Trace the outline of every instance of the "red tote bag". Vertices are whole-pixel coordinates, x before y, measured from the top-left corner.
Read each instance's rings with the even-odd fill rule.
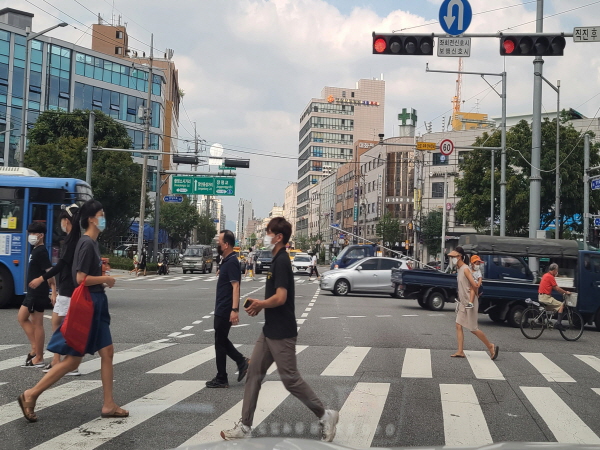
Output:
[[[94,305],[88,288],[85,284],[85,279],[74,291],[71,297],[69,308],[66,316],[61,328],[62,333],[68,346],[69,346],[79,353],[84,355],[87,344],[91,327],[94,310]]]

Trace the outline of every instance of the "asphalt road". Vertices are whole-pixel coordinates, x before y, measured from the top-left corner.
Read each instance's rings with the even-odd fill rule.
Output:
[[[469,333],[466,338],[467,359],[450,358],[456,347],[453,304],[440,313],[424,310],[413,300],[400,300],[378,295],[336,297],[298,275],[296,287],[296,313],[298,320],[298,368],[328,408],[341,410],[336,443],[353,447],[477,445],[507,441],[600,443],[600,333],[589,327],[578,342],[565,342],[557,331],[545,332],[539,340],[526,340],[518,330],[494,323],[481,314],[480,327],[501,349],[498,360],[492,363],[480,342]],[[111,329],[115,346],[115,399],[132,413],[128,419],[99,419],[102,393],[97,355],[84,358],[81,377],[64,378],[40,398],[37,409],[39,423],[27,424],[16,403],[17,396],[43,376],[40,370],[19,367],[28,350],[25,337],[16,320],[16,310],[0,310],[0,448],[5,449],[166,449],[194,443],[219,440],[219,430],[230,427],[240,418],[243,383],[236,383],[235,364],[229,360],[230,389],[206,389],[203,384],[216,374],[212,344],[215,274],[182,275],[178,268],[169,275],[134,278],[120,273],[116,286],[108,292],[112,320]],[[318,421],[300,402],[284,391],[276,370],[265,378],[255,422],[255,435],[317,439]],[[243,315],[240,326],[233,328],[229,336],[248,357],[262,326],[263,315],[253,318]],[[253,281],[242,281],[242,295],[264,296],[264,274]],[[47,340],[50,333],[50,321],[46,319]]]

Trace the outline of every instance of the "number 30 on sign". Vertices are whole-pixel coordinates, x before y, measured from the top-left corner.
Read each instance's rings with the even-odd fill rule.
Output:
[[[449,139],[444,139],[440,144],[440,153],[443,155],[447,156],[451,155],[454,149],[454,145],[452,141]]]

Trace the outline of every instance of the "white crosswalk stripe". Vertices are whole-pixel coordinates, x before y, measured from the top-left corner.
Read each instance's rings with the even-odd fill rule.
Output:
[[[4,344],[6,345],[0,345],[0,351],[5,350],[22,346],[24,344],[14,344],[10,345]]]
[[[26,357],[26,353],[21,356],[11,358],[6,360],[0,361],[0,371],[22,366],[25,362]],[[48,358],[54,355],[50,352],[44,352],[44,358]],[[24,368],[24,370],[36,370],[33,368]]]
[[[564,382],[575,383],[576,381],[556,364],[544,355],[540,353],[533,353],[521,352],[521,355],[526,359],[545,377],[547,381],[554,382]]]
[[[476,395],[472,385],[464,384],[441,384],[440,387],[444,426],[445,444],[448,446],[481,446],[493,443],[487,424]]]
[[[473,372],[478,379],[495,380],[505,380],[505,379],[494,361],[491,360],[489,353],[482,351],[465,351],[465,354]]]
[[[590,355],[573,355],[597,371],[600,372],[600,358]]]
[[[115,352],[113,359],[113,365],[116,365],[120,363],[152,353],[156,351],[176,345],[173,343],[152,342],[140,345],[124,351]],[[100,370],[100,366],[101,358],[98,358],[82,362],[78,368],[82,375],[86,375]]]
[[[418,349],[408,348],[406,351],[402,369],[401,377],[408,378],[432,378],[431,353],[429,349]]]
[[[354,376],[358,368],[369,351],[371,347],[346,347],[329,365],[321,374],[321,376]]]
[[[153,374],[182,374],[187,372],[190,370],[215,358],[215,351],[214,346],[210,346],[199,351],[170,362],[147,372]],[[235,348],[239,348],[242,344],[234,344]]]

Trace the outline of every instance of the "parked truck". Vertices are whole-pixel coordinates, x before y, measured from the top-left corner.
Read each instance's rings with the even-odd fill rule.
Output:
[[[577,241],[561,240],[552,240],[474,235],[463,235],[458,242],[469,256],[477,253],[484,262],[482,273],[483,277],[483,292],[479,300],[479,312],[487,314],[495,322],[507,322],[510,326],[518,327],[528,298],[537,299],[540,277],[551,262],[557,262],[560,268],[557,283],[566,290],[578,293],[578,309],[587,324],[595,323],[596,328],[600,331],[600,253],[596,251],[580,251]],[[457,281],[456,274],[430,270],[419,269],[408,271],[392,269],[392,283],[397,297],[402,298],[416,299],[420,306],[426,309],[441,310],[447,302],[455,302],[457,295]],[[540,273],[537,277],[528,269],[527,258],[538,257],[542,263]],[[555,293],[556,298],[563,301],[559,294]]]

